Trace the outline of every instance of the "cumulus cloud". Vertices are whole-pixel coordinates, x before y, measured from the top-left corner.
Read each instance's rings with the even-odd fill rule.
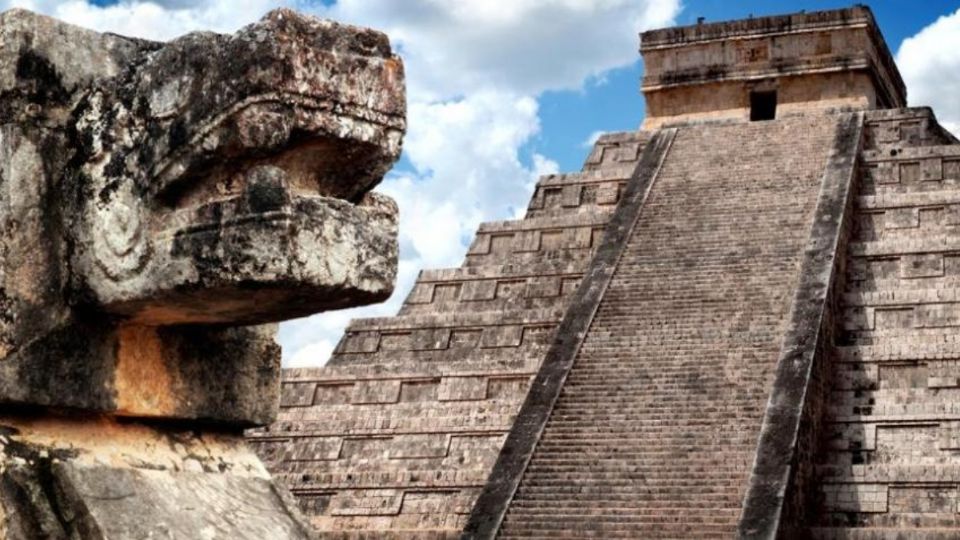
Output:
[[[451,2],[443,0],[341,0],[330,10],[336,17],[383,29],[401,44],[411,77],[411,89],[418,94],[442,98],[484,87],[497,87],[533,96],[547,89],[579,89],[585,81],[610,69],[633,62],[637,57],[637,31],[670,24],[679,9],[678,0],[482,0]]]
[[[245,0],[240,7],[237,2],[222,0],[194,1],[182,0],[150,1],[125,1],[105,6],[95,5],[83,0],[0,0],[0,9],[19,7],[47,14],[70,23],[100,31],[106,31],[153,40],[168,40],[192,31],[207,30],[219,32],[232,32],[245,25],[255,21],[272,8],[288,4],[282,0]]]
[[[960,9],[952,14],[941,17],[915,35],[904,40],[897,54],[897,64],[907,85],[909,102],[913,106],[931,106],[942,123],[955,134],[960,134],[960,102],[957,98],[960,93],[960,24]]]
[[[384,304],[323,314],[281,324],[279,337],[287,366],[323,365],[351,317],[395,315],[421,268],[459,266],[477,225],[483,221],[521,217],[537,176],[557,172],[557,164],[547,156],[522,151],[540,132],[537,95],[547,90],[582,89],[587,82],[601,80],[605,72],[637,60],[637,32],[670,23],[679,10],[679,0],[403,0],[340,0],[332,6],[309,0],[253,0],[240,3],[227,0],[198,0],[123,1],[109,6],[95,6],[81,0],[0,0],[0,7],[24,6],[89,28],[154,39],[168,39],[193,30],[233,31],[256,20],[271,8],[283,5],[344,21],[385,30],[405,61],[408,87],[409,127],[405,145],[406,167],[392,171],[378,189],[396,198],[401,209],[401,258],[396,293]]]
[[[592,148],[597,141],[598,141],[600,137],[605,132],[598,130],[591,132],[589,136],[581,143],[581,146],[585,148]]]

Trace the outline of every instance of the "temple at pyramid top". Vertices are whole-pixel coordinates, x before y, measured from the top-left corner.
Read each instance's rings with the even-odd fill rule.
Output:
[[[641,34],[641,51],[644,61],[642,88],[646,102],[646,117],[643,127],[649,129],[691,120],[724,118],[762,120],[817,109],[855,110],[900,108],[906,106],[906,89],[870,9],[863,5],[844,9],[765,17],[653,30]]]

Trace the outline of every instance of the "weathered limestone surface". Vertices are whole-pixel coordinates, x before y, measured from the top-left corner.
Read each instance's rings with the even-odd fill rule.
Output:
[[[272,422],[279,404],[279,348],[273,340],[275,321],[385,299],[391,293],[396,270],[397,207],[389,198],[370,192],[399,155],[405,120],[403,68],[383,33],[277,10],[231,36],[197,32],[163,44],[88,31],[19,9],[0,13],[0,440],[0,538],[307,538],[310,534],[295,506],[243,442],[241,428]]]
[[[844,281],[836,319],[836,339],[827,353],[831,366],[828,376],[823,444],[816,461],[819,482],[808,496],[807,523],[815,527],[810,534],[818,538],[895,538],[908,528],[912,538],[955,538],[960,528],[957,492],[960,482],[956,435],[958,376],[956,262],[955,206],[960,199],[960,143],[940,129],[929,108],[868,112],[859,186],[846,255]]]
[[[195,431],[120,422],[112,419],[66,418],[32,415],[0,416],[0,450],[4,458],[0,468],[0,532],[8,539],[61,538],[310,538],[310,533],[285,490],[276,486],[254,453],[238,442],[236,433],[206,430],[202,435]]]
[[[399,153],[404,107],[401,67],[382,34],[277,11],[235,35],[191,34],[165,45],[100,35],[15,9],[2,15],[3,115],[0,130],[0,217],[3,221],[0,338],[5,359],[0,366],[0,401],[73,407],[138,415],[220,418],[235,422],[262,423],[270,419],[270,386],[276,378],[276,355],[258,330],[171,326],[202,323],[237,324],[261,323],[386,298],[392,289],[396,255],[396,209],[392,202],[368,191]],[[215,356],[205,362],[226,370],[203,377],[181,356],[200,352]],[[197,384],[232,400],[226,407],[196,399]],[[156,407],[141,407],[144,393],[162,394]],[[148,371],[160,376],[145,381],[139,376]],[[62,387],[65,378],[83,391]]]
[[[869,7],[859,5],[846,9],[754,18],[648,31],[642,35],[641,48],[644,58],[643,90],[646,102],[645,130],[673,123],[721,119],[750,119],[750,92],[755,91],[777,91],[778,110],[789,113],[823,109],[854,110],[868,108],[905,107],[905,87]]]

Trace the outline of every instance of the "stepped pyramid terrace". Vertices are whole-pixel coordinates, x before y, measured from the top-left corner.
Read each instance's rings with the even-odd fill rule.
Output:
[[[641,35],[646,113],[639,130],[600,136],[580,171],[541,177],[522,219],[481,224],[460,268],[424,269],[396,317],[353,320],[325,367],[283,370],[280,417],[269,426],[248,431],[248,438],[276,479],[290,489],[307,520],[322,538],[684,538],[946,539],[960,537],[960,146],[929,108],[907,108],[904,84],[869,7],[858,7],[655,30]]]

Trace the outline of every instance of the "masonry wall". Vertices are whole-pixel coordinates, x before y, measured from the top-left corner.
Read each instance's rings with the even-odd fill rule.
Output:
[[[856,6],[843,9],[692,25],[644,32],[641,39],[644,68],[642,86],[646,102],[644,130],[684,121],[726,119],[749,120],[749,95],[751,91],[777,91],[780,108],[784,113],[832,108],[865,109],[905,106],[905,87],[869,7]]]
[[[818,461],[818,504],[808,518],[816,538],[899,538],[909,530],[910,538],[955,538],[960,527],[960,431],[960,333],[960,235],[960,145],[941,130],[928,109],[868,112],[865,146],[861,159],[860,193],[856,200],[852,238],[846,253],[846,284],[837,315],[837,339],[830,353],[831,371],[821,454]]]
[[[648,91],[645,95],[647,111],[643,126],[647,130],[694,121],[712,121],[722,119],[748,121],[750,117],[750,92],[755,89],[777,92],[777,117],[813,112],[833,110],[858,110],[872,108],[877,100],[873,83],[868,74],[863,72],[841,72],[778,78],[774,80],[766,80],[759,86],[756,81],[728,81],[674,88],[663,91]]]
[[[823,172],[836,131],[837,116],[815,115],[769,122],[681,126],[647,200],[503,522],[499,537],[554,536],[707,538],[734,535],[776,363]]]

